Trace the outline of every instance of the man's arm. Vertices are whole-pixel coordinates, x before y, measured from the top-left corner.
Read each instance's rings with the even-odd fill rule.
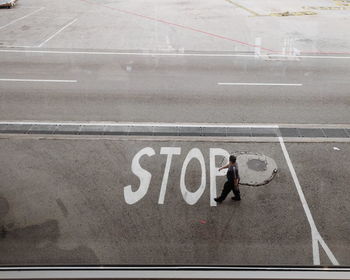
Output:
[[[235,168],[234,171],[234,186],[237,187],[239,183],[239,177],[237,168]]]
[[[229,167],[229,164],[226,165],[221,167],[220,166],[219,171],[220,171]]]

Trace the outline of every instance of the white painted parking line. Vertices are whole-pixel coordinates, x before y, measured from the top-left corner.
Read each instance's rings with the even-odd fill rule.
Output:
[[[17,22],[30,16],[36,13],[37,13],[42,10],[46,8],[45,7],[41,7],[41,8],[24,16],[15,20],[14,20],[10,22],[5,25],[1,26],[0,29],[1,30],[7,27],[12,24]]]
[[[239,57],[256,58],[255,54],[231,54],[203,53],[186,53],[180,52],[168,53],[170,52],[164,53],[142,52],[114,52],[92,51],[65,51],[43,50],[27,50],[29,49],[22,50],[4,49],[0,49],[0,52],[11,53],[28,53],[51,54],[59,54],[76,55],[74,54],[81,55],[124,55],[147,56],[155,56],[178,57],[186,57],[184,56],[193,57]],[[350,59],[350,56],[335,56],[303,55],[293,56],[287,55],[261,55],[259,59],[272,58],[298,58],[321,59]],[[37,48],[35,47],[29,47],[32,48]],[[28,48],[24,46],[23,48]]]
[[[218,85],[225,86],[301,86],[304,84],[297,84],[279,83],[233,83],[219,82]]]
[[[1,45],[1,47],[6,48],[35,48],[35,46],[31,46],[17,45]]]
[[[42,82],[59,83],[75,83],[78,81],[76,80],[54,80],[36,79],[0,79],[0,83],[1,81],[4,82]]]
[[[67,24],[63,27],[48,38],[40,44],[39,43],[38,47],[41,47],[56,36],[64,30],[76,22],[78,20],[77,18],[75,19],[69,23]]]
[[[278,137],[278,138],[285,158],[291,174],[298,193],[300,199],[305,213],[311,229],[312,241],[313,257],[313,261],[314,265],[320,265],[319,245],[321,245],[333,265],[339,265],[337,260],[321,236],[317,228],[305,197],[301,186],[296,173],[293,165],[290,158],[284,142],[283,137]]]

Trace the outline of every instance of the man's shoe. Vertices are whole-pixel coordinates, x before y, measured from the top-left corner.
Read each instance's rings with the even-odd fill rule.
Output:
[[[214,198],[214,199],[217,203],[221,203],[223,201],[219,198]]]
[[[242,199],[239,197],[232,197],[231,199],[235,201],[240,201]]]

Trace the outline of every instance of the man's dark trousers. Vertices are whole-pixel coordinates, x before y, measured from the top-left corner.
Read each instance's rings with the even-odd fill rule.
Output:
[[[224,187],[220,196],[219,198],[218,196],[218,200],[221,201],[225,200],[227,196],[230,192],[231,190],[234,193],[235,197],[240,198],[240,192],[237,185],[237,188],[234,187],[234,183],[229,181],[225,181],[227,182],[224,185]]]

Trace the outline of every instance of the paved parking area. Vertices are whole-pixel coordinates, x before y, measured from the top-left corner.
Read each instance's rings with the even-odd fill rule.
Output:
[[[256,143],[239,141],[217,143],[209,141],[180,141],[148,139],[89,138],[80,136],[47,138],[32,136],[19,137],[14,135],[1,139],[0,153],[2,230],[0,241],[0,263],[5,264],[143,264],[180,264],[207,265],[222,264],[249,265],[311,265],[317,263],[317,255],[319,251],[321,264],[349,264],[349,224],[346,218],[349,214],[347,185],[349,164],[348,155],[350,151],[348,143],[284,143],[314,221],[313,228],[297,187],[285,154],[279,142]],[[269,184],[259,187],[241,187],[243,201],[237,203],[229,199],[219,206],[210,205],[213,196],[209,153],[212,147],[233,151],[259,152],[274,159],[279,170],[276,176]],[[198,149],[203,157],[203,167],[197,159],[190,160],[185,170],[184,183],[188,192],[185,196],[181,190],[184,161],[192,149]],[[167,147],[179,149],[172,157],[166,188],[162,187],[167,156],[160,151]],[[215,180],[219,193],[225,177],[217,176]],[[164,203],[159,205],[160,189],[164,189]],[[193,205],[189,204],[191,191],[196,201]],[[223,158],[217,157],[215,165],[219,165]],[[203,193],[197,190],[201,184]],[[139,154],[139,160],[133,158]]]
[[[134,1],[121,2],[117,1],[75,0],[49,1],[37,0],[28,2],[21,0],[15,8],[10,10],[4,9],[0,10],[0,47],[14,47],[82,49],[146,50],[167,51],[220,51],[255,52],[257,43],[261,47],[262,52],[290,54],[295,52],[318,53],[323,52],[348,53],[350,35],[348,29],[350,12],[347,1],[317,0],[310,9],[308,1],[268,1],[262,5],[259,1],[221,0],[180,2],[155,0],[146,2]],[[282,14],[290,11],[291,16],[274,16],[274,14]],[[302,15],[304,11],[313,13],[313,15]]]

